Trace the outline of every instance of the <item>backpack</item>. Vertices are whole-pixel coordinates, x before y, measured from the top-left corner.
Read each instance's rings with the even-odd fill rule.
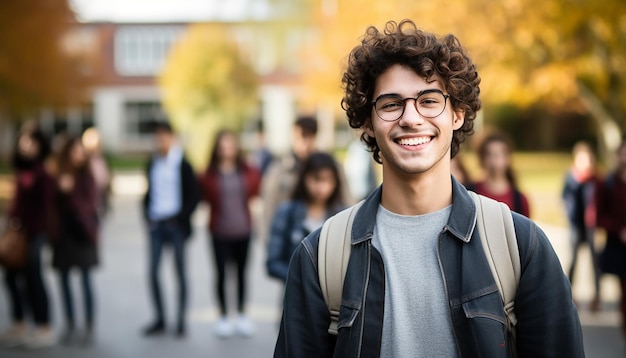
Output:
[[[520,278],[521,268],[518,246],[511,212],[507,205],[477,194],[473,192],[469,192],[476,204],[477,212],[477,218],[476,227],[491,271],[499,290],[507,320],[507,327],[512,339],[513,346],[515,346],[515,326],[517,322],[514,310],[514,299]],[[331,320],[328,332],[333,335],[338,335],[337,327],[343,289],[343,285],[351,250],[351,235],[354,218],[364,201],[337,214],[326,221],[322,227],[319,240],[318,255],[318,273],[320,285],[324,299],[329,309]]]

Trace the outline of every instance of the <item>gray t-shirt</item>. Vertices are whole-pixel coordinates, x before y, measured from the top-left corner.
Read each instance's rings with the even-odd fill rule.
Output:
[[[394,214],[379,205],[373,241],[373,246],[381,252],[385,268],[385,297],[381,357],[458,357],[446,292],[437,254],[438,237],[447,223],[451,210],[451,206],[436,212],[417,216],[405,216]]]

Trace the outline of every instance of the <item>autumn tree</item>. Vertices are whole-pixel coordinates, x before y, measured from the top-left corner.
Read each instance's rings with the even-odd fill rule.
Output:
[[[386,21],[410,18],[421,28],[440,34],[453,33],[459,37],[477,63],[482,79],[481,85],[485,107],[507,103],[512,103],[521,107],[539,106],[554,112],[572,110],[589,115],[596,125],[602,151],[605,155],[614,149],[626,124],[626,45],[626,3],[620,0],[547,0],[538,2],[530,0],[508,0],[495,2],[488,0],[461,0],[449,2],[410,2],[398,0],[365,3],[355,0],[303,0],[299,3],[310,15],[311,27],[318,30],[312,41],[303,46],[303,56],[305,80],[309,97],[318,103],[338,103],[341,97],[340,76],[348,51],[355,46],[368,25],[383,26]]]
[[[221,128],[239,129],[243,120],[252,114],[258,105],[257,76],[253,69],[243,58],[236,43],[232,39],[230,33],[218,25],[196,24],[190,26],[182,38],[171,51],[164,70],[160,77],[164,106],[171,119],[173,125],[182,135],[186,142],[190,160],[197,169],[206,166],[214,134]]]
[[[64,37],[74,22],[74,15],[65,0],[2,0],[0,4],[0,125],[3,119],[21,119],[24,114],[31,113],[42,106],[51,106],[68,103],[79,99],[82,88],[82,80],[62,46]]]

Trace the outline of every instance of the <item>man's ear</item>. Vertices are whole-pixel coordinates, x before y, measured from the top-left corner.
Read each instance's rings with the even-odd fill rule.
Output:
[[[364,133],[365,133],[370,137],[374,138],[374,132],[372,124],[371,117],[367,117],[365,121],[363,127],[362,126]]]
[[[461,128],[464,124],[465,112],[464,110],[455,110],[454,113],[453,126],[453,130],[457,130]]]

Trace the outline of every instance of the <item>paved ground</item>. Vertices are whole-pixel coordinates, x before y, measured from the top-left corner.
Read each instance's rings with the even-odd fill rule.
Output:
[[[102,252],[103,266],[94,274],[98,300],[98,327],[96,344],[92,348],[56,347],[45,351],[33,352],[0,349],[0,357],[6,358],[19,357],[92,357],[96,358],[139,357],[271,357],[277,331],[278,308],[282,287],[277,283],[267,278],[263,264],[264,256],[263,246],[258,242],[253,246],[250,267],[250,315],[257,324],[257,333],[252,339],[238,338],[217,340],[211,332],[216,316],[216,303],[213,295],[212,258],[209,254],[206,235],[203,226],[205,209],[198,210],[195,220],[197,228],[188,248],[190,292],[189,336],[179,341],[171,335],[150,339],[140,336],[140,330],[151,319],[146,282],[145,237],[139,215],[139,201],[135,194],[143,185],[142,181],[134,177],[129,177],[117,183],[117,195],[113,203],[113,212],[103,229]],[[586,303],[591,297],[589,269],[589,261],[582,251],[579,272],[574,290],[575,297],[581,306],[581,318],[583,322],[586,352],[588,357],[624,357],[625,350],[619,333],[616,306],[617,289],[615,281],[608,277],[603,280],[604,307],[601,313],[593,315],[585,311]],[[46,277],[50,291],[54,313],[55,326],[60,332],[62,325],[58,282],[52,271],[48,271]],[[544,227],[563,262],[569,261],[564,230],[554,227]],[[166,296],[170,315],[174,312],[173,290],[175,286],[170,256],[166,254],[162,271],[166,289],[171,292]],[[0,292],[0,330],[8,325],[6,296]]]

